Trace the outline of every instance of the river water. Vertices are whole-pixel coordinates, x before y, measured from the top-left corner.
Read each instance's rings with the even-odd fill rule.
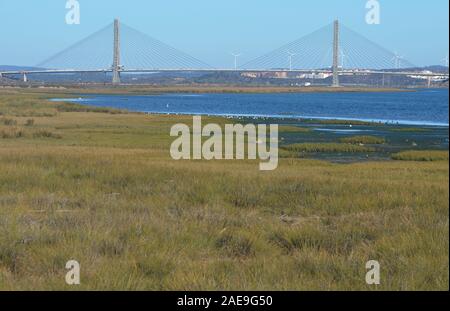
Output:
[[[389,92],[385,93],[369,92],[347,93],[294,93],[260,94],[172,94],[150,95],[80,95],[80,97],[63,100],[76,103],[102,107],[109,107],[149,113],[228,116],[255,117],[318,119],[337,119],[371,121],[403,124],[449,126],[449,94],[447,89],[427,89],[413,92]]]

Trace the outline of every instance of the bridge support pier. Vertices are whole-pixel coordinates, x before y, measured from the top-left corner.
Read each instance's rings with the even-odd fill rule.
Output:
[[[114,24],[114,49],[113,54],[112,79],[112,83],[113,85],[117,85],[121,83],[120,74],[120,24],[118,19],[115,19]]]
[[[339,33],[339,22],[337,19],[334,23],[334,28],[333,49],[333,65],[332,69],[333,73],[333,79],[332,86],[334,87],[338,87],[340,86],[339,81]]]

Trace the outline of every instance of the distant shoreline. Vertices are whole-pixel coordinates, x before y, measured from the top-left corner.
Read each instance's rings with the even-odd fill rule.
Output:
[[[199,85],[173,86],[146,86],[124,85],[115,87],[109,86],[108,87],[95,85],[83,86],[78,87],[68,86],[55,86],[27,88],[30,92],[45,92],[52,91],[52,93],[71,94],[77,94],[81,93],[92,94],[137,94],[141,95],[150,94],[177,93],[189,93],[193,94],[204,93],[245,93],[249,94],[268,93],[341,93],[364,92],[373,93],[386,92],[415,92],[415,89],[387,88],[359,87],[340,87],[336,88],[324,86],[317,87],[313,86],[309,87],[285,87],[263,86],[241,86],[219,85],[211,85],[203,86]],[[5,90],[24,89],[19,87],[0,87]]]

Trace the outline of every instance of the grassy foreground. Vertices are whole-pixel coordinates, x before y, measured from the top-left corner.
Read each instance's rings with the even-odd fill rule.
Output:
[[[44,100],[45,94],[0,90],[0,133],[11,133],[0,138],[0,290],[107,290],[387,290],[449,290],[449,276],[449,169],[448,156],[431,162],[392,161],[358,163],[343,165],[308,159],[282,158],[278,170],[271,172],[259,172],[257,161],[173,161],[168,154],[170,126],[180,122],[190,124],[193,120],[187,117],[151,116],[73,107]],[[73,288],[65,284],[65,263],[74,258],[81,263],[81,285]],[[377,259],[381,265],[381,286],[375,287],[365,284],[365,263]]]

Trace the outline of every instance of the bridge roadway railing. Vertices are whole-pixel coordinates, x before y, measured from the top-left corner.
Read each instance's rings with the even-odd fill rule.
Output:
[[[325,73],[332,74],[332,69],[295,69],[291,70],[287,69],[209,69],[196,69],[192,68],[172,69],[163,69],[165,68],[158,69],[154,69],[123,69],[119,71],[122,73],[138,73],[161,72],[236,72],[240,73],[251,72],[281,72],[304,73]],[[364,74],[381,74],[390,75],[413,76],[435,77],[436,76],[449,78],[449,73],[419,72],[421,71],[393,71],[371,70],[360,70],[340,70],[338,74],[353,74],[357,75]],[[6,71],[0,72],[0,77],[11,75],[49,74],[83,73],[101,73],[112,72],[112,69],[105,69],[83,70],[76,69],[56,70],[49,69],[51,70],[33,70],[11,71]]]

